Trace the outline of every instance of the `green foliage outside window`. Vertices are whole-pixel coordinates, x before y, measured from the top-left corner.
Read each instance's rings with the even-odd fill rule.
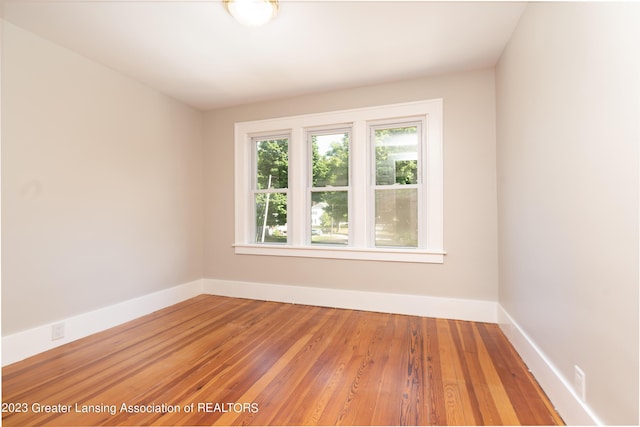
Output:
[[[260,140],[256,142],[256,188],[260,190],[271,189],[288,189],[288,137],[279,139]],[[270,241],[281,242],[286,242],[286,236],[277,227],[287,225],[287,194],[280,192],[260,193],[255,195],[256,242],[266,242]]]
[[[418,147],[417,130],[417,126],[410,126],[406,127],[390,128],[379,129],[375,130],[376,170],[376,185],[409,184],[417,184],[418,180],[418,170],[417,151]]]
[[[407,185],[418,183],[418,142],[416,126],[375,129],[375,151],[376,185],[390,185],[394,184]],[[325,139],[321,144],[319,140],[324,135],[312,135],[311,145],[312,187],[317,188],[345,187],[349,185],[349,132],[340,133],[329,135],[331,142]],[[256,153],[256,188],[260,190],[269,189],[285,189],[289,187],[288,178],[288,138],[257,140]],[[267,241],[275,233],[277,239],[283,240],[283,236],[278,236],[277,227],[287,225],[287,195],[281,192],[256,194],[254,202],[256,209],[256,241]],[[348,204],[346,191],[322,191],[312,193],[312,204],[324,203],[323,228],[331,227],[331,231],[339,230],[340,224],[348,223]],[[272,234],[263,232],[268,229]]]
[[[349,134],[345,132],[329,136],[333,141],[328,144],[320,144],[319,136],[312,134],[312,187],[340,187],[349,185]],[[325,203],[323,219],[323,228],[328,228],[332,231],[340,232],[340,224],[348,222],[348,206],[347,193],[343,191],[325,191],[312,193],[313,204]]]

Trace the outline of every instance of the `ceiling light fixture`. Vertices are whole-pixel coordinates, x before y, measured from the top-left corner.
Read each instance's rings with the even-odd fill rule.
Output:
[[[278,0],[223,0],[224,5],[227,10],[237,21],[246,26],[254,27],[264,25],[277,15],[279,7]]]

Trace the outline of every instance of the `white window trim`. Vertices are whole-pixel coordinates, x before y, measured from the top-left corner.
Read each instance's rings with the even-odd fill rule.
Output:
[[[423,101],[263,120],[235,123],[235,243],[235,254],[283,256],[430,263],[443,263],[445,254],[443,242],[443,120],[441,99]],[[417,117],[423,119],[426,142],[422,156],[424,196],[421,202],[424,213],[421,217],[421,248],[367,247],[369,228],[368,223],[369,195],[371,167],[369,163],[369,126],[382,120],[396,121],[405,118],[412,121]],[[350,235],[350,246],[309,245],[307,237],[308,192],[307,142],[307,130],[326,126],[338,128],[352,127],[352,142],[350,153],[350,169],[361,173],[351,173],[350,185],[354,190],[351,195],[349,217],[350,225],[357,218],[364,218]],[[289,161],[288,244],[257,244],[252,242],[253,207],[249,196],[252,184],[252,136],[269,134],[289,134]]]

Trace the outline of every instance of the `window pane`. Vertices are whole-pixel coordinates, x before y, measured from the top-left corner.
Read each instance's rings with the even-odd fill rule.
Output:
[[[375,246],[381,246],[418,247],[418,213],[417,204],[418,193],[416,188],[402,189],[375,190]]]
[[[312,187],[341,186],[348,186],[349,168],[349,132],[339,132],[332,134],[312,135]]]
[[[282,138],[280,139],[267,139],[255,140],[256,148],[256,189],[282,188],[288,188],[288,138]]]
[[[376,185],[411,184],[418,184],[418,131],[417,126],[402,127],[375,129],[376,175]]]
[[[255,195],[255,204],[256,224],[255,243],[287,243],[287,195],[284,193],[261,193]]]
[[[348,240],[349,227],[348,220],[348,191],[336,191],[332,192],[311,192],[311,243],[327,244],[348,245]]]

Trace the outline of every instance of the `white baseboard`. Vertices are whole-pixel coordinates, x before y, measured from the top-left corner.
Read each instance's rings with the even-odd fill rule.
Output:
[[[320,288],[210,279],[201,279],[195,281],[122,302],[117,304],[10,335],[2,338],[2,367],[42,352],[121,324],[201,294],[207,294],[250,299],[379,312],[497,323],[525,362],[564,420],[569,425],[603,425],[589,406],[578,397],[570,383],[555,367],[535,343],[497,302],[487,301],[324,288]],[[51,340],[52,324],[65,323],[65,337],[56,341]]]
[[[580,399],[569,382],[546,356],[531,338],[527,335],[502,306],[498,304],[498,324],[530,370],[555,407],[567,425],[604,425],[584,401]]]
[[[93,311],[85,313],[3,337],[2,338],[2,367],[34,355],[70,342],[107,329],[137,318],[201,294],[203,282],[200,278],[198,280],[132,299]],[[64,338],[52,341],[52,324],[64,323]]]
[[[234,281],[211,279],[203,279],[203,292],[215,295],[290,303],[378,312],[453,319],[497,323],[497,303],[492,301],[460,299],[401,294],[321,288]]]
[[[210,279],[201,279],[195,281],[122,302],[106,307],[2,337],[2,367],[70,342],[110,328],[204,293],[224,296],[271,301],[379,312],[497,323],[496,302],[400,294],[345,290],[231,281]],[[52,341],[52,325],[63,322],[65,331],[64,338]]]

